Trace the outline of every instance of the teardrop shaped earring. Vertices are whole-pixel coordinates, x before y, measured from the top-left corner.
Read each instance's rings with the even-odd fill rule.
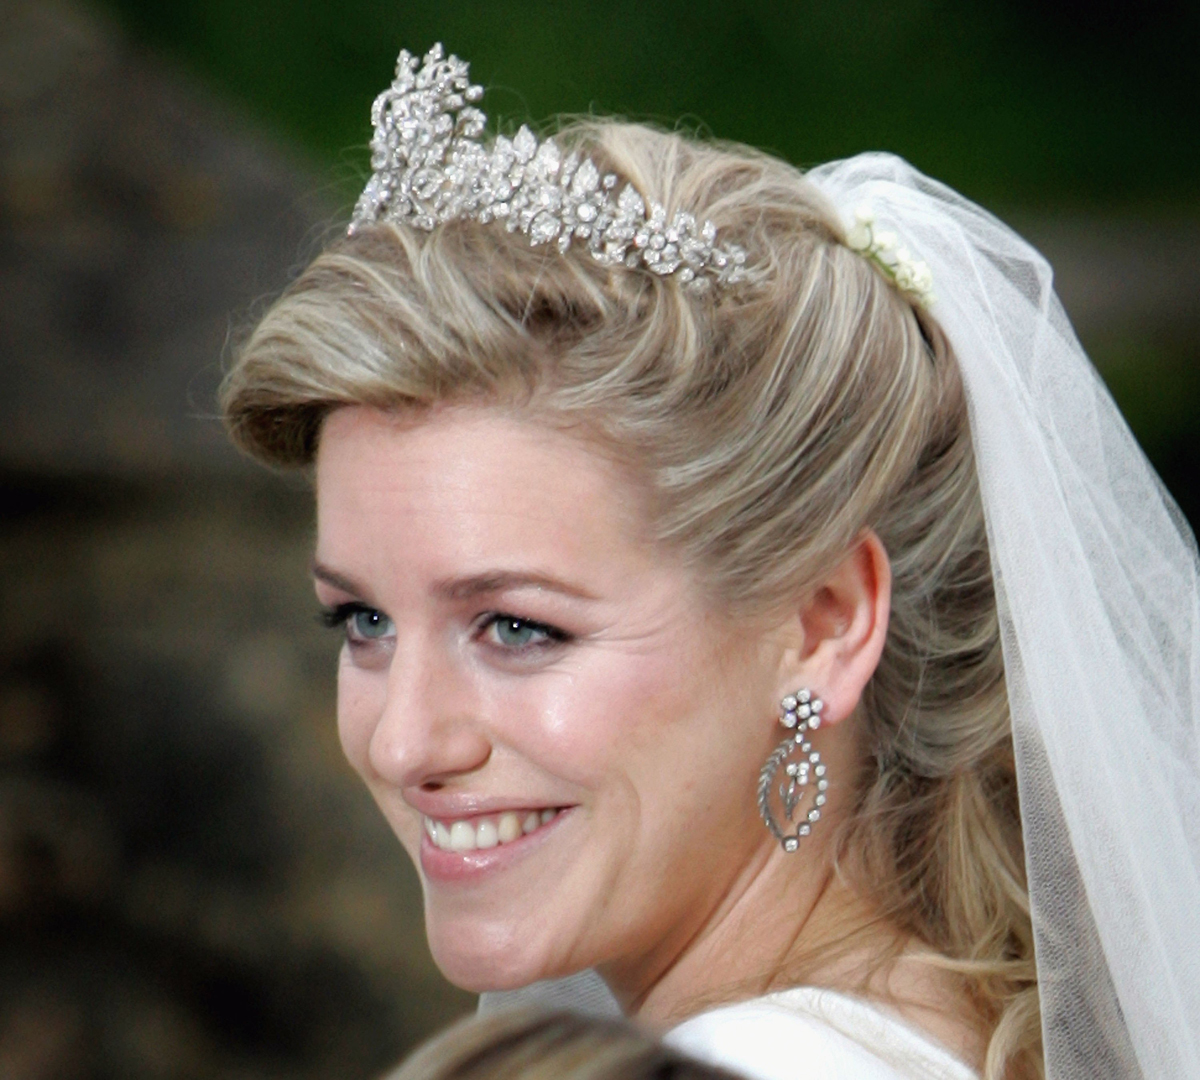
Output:
[[[761,770],[758,785],[758,802],[760,813],[769,831],[781,844],[785,852],[792,853],[798,849],[802,837],[808,836],[821,815],[821,808],[825,805],[828,785],[826,770],[819,753],[812,748],[808,733],[819,728],[824,703],[806,688],[782,698],[780,722],[789,733],[782,743],[773,751]],[[815,789],[812,804],[797,825],[795,815],[811,781]],[[782,809],[784,824],[780,823],[771,806],[777,792]],[[784,774],[776,792],[773,787],[782,766]]]

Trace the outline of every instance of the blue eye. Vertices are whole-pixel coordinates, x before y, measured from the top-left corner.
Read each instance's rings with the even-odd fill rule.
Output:
[[[546,636],[545,630],[532,623],[518,618],[500,617],[494,623],[496,637],[499,643],[507,647],[521,648],[528,645],[535,640],[543,640]]]
[[[380,611],[356,602],[350,602],[324,610],[320,614],[319,619],[322,624],[330,628],[343,628],[347,639],[351,644],[377,641],[394,635],[394,626],[390,618]]]
[[[484,624],[483,631],[493,644],[516,653],[570,641],[570,635],[551,626],[515,616],[496,614],[489,617]]]
[[[394,631],[392,621],[380,611],[373,609],[361,608],[351,613],[347,621],[347,636],[352,640],[367,640],[374,641],[391,636]]]

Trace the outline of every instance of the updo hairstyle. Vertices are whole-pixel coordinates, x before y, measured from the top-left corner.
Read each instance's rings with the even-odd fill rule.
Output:
[[[1003,661],[987,541],[960,373],[941,329],[851,248],[833,208],[798,169],[745,147],[705,143],[638,125],[588,120],[566,124],[555,140],[629,180],[646,198],[714,222],[721,240],[745,247],[752,272],[746,283],[697,295],[648,272],[601,266],[583,249],[536,248],[498,223],[454,222],[428,232],[381,222],[335,242],[285,291],[238,351],[223,388],[224,416],[236,443],[268,464],[303,467],[313,462],[324,417],[343,404],[402,410],[469,402],[515,411],[600,442],[630,465],[653,498],[655,534],[694,567],[715,605],[750,616],[778,609],[838,564],[865,529],[875,530],[889,554],[893,575],[891,618],[883,657],[858,706],[868,759],[838,845],[838,869],[901,941],[923,945],[935,963],[955,971],[987,1046],[986,1080],[1042,1075],[1036,978]]]

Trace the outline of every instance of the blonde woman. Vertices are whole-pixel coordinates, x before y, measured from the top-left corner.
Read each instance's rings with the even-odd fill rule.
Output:
[[[375,103],[374,173],[348,230],[297,279],[240,349],[223,391],[227,423],[239,445],[269,464],[314,469],[317,502],[316,589],[330,624],[344,629],[338,704],[341,744],[420,870],[429,943],[446,976],[472,991],[526,991],[564,1004],[598,974],[607,999],[692,1052],[758,1077],[1172,1078],[1200,1076],[1200,979],[1192,920],[1200,905],[1196,560],[1192,540],[1075,341],[1039,255],[986,213],[892,157],[871,154],[804,173],[757,152],[608,121],[569,123],[551,138],[488,139],[464,65],[435,49],[422,61],[402,53],[395,83]]]
[[[628,1022],[582,1016],[577,1012],[529,1010],[507,1010],[459,1022],[417,1050],[388,1080],[736,1080],[733,1074],[682,1055]]]

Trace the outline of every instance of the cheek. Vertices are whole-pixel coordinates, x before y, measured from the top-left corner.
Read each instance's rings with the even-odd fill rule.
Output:
[[[358,668],[349,662],[344,650],[338,671],[337,715],[339,736],[345,757],[357,771],[365,776],[370,771],[369,752],[372,737],[383,713],[386,702],[386,679],[382,674]]]
[[[672,860],[686,852],[701,865],[708,860],[696,847],[717,849],[758,835],[753,826],[757,812],[754,797],[758,770],[771,745],[770,716],[759,717],[757,672],[751,663],[733,672],[709,650],[694,646],[643,658],[602,696],[594,729],[605,733],[599,740],[592,732],[579,736],[581,745],[589,739],[586,760],[608,770],[609,781],[615,775],[634,809],[640,843],[653,849],[654,857]]]
[[[510,699],[497,702],[496,716],[504,718],[501,740],[548,772],[590,794],[589,802],[623,803],[635,813],[661,798],[672,798],[673,780],[695,739],[708,739],[713,703],[711,668],[702,663],[694,649],[645,650],[597,649],[557,679],[543,686],[533,701],[514,688]]]

